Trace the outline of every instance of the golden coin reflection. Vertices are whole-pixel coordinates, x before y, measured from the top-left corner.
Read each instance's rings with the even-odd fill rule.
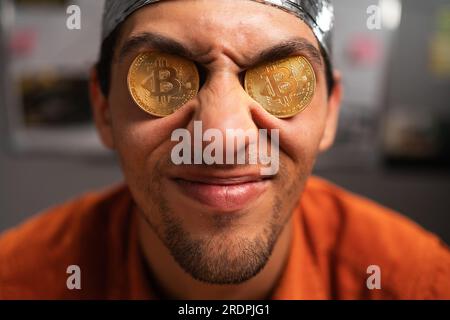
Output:
[[[255,68],[248,70],[245,76],[245,89],[249,95],[270,113],[279,118],[286,118],[294,116],[304,110],[310,103],[314,95],[316,86],[316,78],[313,68],[307,59],[301,56],[296,56],[274,62],[264,64]]]
[[[137,105],[145,111],[157,117],[163,117],[171,114],[181,107],[198,94],[199,86],[199,75],[195,64],[189,60],[173,55],[155,52],[145,52],[138,55],[131,65],[128,75],[128,87],[130,93]]]

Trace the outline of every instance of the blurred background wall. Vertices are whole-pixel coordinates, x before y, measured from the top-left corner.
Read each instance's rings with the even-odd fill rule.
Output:
[[[335,0],[336,24],[334,44],[334,64],[343,73],[345,94],[336,145],[329,152],[320,156],[315,173],[351,190],[401,212],[450,243],[450,178],[449,161],[450,119],[450,0],[419,0]],[[13,226],[39,211],[84,192],[119,182],[122,178],[116,157],[101,147],[91,123],[86,88],[86,81],[89,68],[96,60],[99,44],[102,1],[23,0],[19,1],[2,1],[0,5],[1,26],[0,65],[3,75],[0,81],[0,231]],[[70,30],[65,26],[68,16],[67,7],[75,3],[81,10],[81,29]]]

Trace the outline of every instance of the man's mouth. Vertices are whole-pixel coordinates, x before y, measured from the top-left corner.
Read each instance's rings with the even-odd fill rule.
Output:
[[[239,176],[192,176],[173,179],[179,189],[185,196],[198,202],[216,211],[227,213],[244,209],[257,200],[268,188],[270,180],[258,175],[241,175]]]

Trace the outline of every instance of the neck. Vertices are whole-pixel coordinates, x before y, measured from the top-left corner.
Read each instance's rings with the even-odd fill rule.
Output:
[[[292,218],[284,227],[274,247],[272,254],[264,268],[254,277],[240,284],[234,285],[219,285],[209,284],[196,280],[184,271],[173,258],[166,247],[160,240],[145,220],[141,212],[138,212],[138,222],[139,240],[145,256],[148,267],[163,295],[168,298],[173,299],[203,299],[232,300],[239,299],[243,300],[248,299],[268,299],[282,272],[289,253],[292,234]]]

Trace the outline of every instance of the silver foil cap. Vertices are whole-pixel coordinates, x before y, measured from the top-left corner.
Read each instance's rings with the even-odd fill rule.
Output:
[[[312,30],[314,34],[328,56],[331,57],[332,47],[332,32],[334,25],[334,8],[330,1],[331,0],[252,0],[259,2],[269,4],[294,14],[306,23]]]
[[[334,10],[330,0],[251,0],[258,2],[274,6],[286,11],[294,14],[305,22],[312,30],[318,41],[324,50],[330,60],[332,46],[331,41],[334,22]],[[130,15],[141,7],[154,3],[159,2],[164,0],[106,0],[104,8],[102,27],[102,41],[106,39],[114,30],[114,29]]]

